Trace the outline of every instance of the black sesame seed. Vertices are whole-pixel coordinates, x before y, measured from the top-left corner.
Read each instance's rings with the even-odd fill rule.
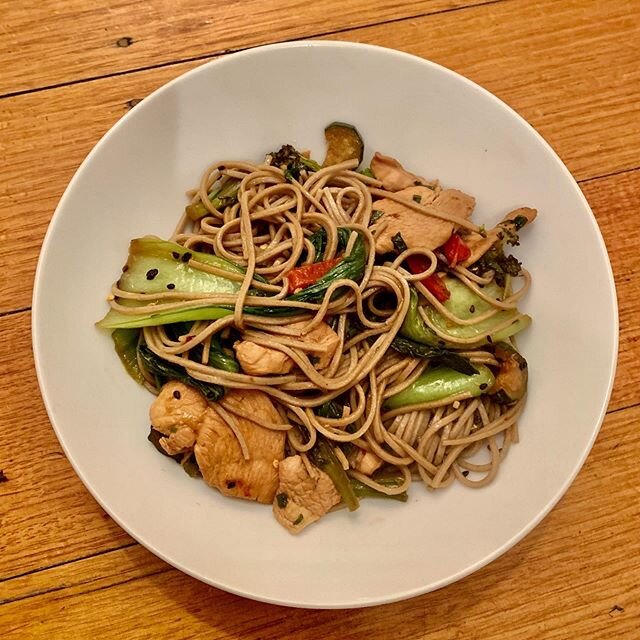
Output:
[[[158,274],[158,269],[151,269],[147,271],[146,276],[147,280],[153,280]]]
[[[493,341],[490,335],[487,335],[487,340],[489,344],[493,343]]]
[[[180,258],[180,254],[178,252],[174,251],[172,253],[172,257],[177,260],[178,259]]]
[[[176,390],[173,391],[173,397],[178,400],[182,399],[181,398],[181,394],[180,391],[176,389]]]
[[[469,475],[469,470],[463,470],[462,473],[463,476],[466,477]]]
[[[187,252],[181,256],[183,257],[181,258],[184,263],[188,262],[192,257],[192,254],[189,252]]]
[[[416,194],[414,195],[413,196],[413,200],[417,203],[421,203],[422,199],[421,195]]]
[[[166,285],[167,289],[173,290],[174,288],[175,290],[175,284],[173,283],[169,283]]]
[[[126,264],[122,267],[122,271],[123,273],[127,271],[128,271],[129,267],[128,264]]]
[[[483,383],[479,385],[479,387],[481,390],[485,390],[488,386],[488,384],[487,383]]]
[[[234,481],[227,481],[226,484],[226,486],[228,489],[232,489],[236,487],[236,482]]]
[[[469,308],[470,313],[475,313],[475,305],[471,305]]]
[[[288,495],[285,493],[280,493],[276,495],[276,499],[278,507],[283,509],[287,507],[288,501]]]

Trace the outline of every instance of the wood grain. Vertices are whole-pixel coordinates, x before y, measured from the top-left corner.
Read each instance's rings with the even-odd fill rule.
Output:
[[[210,1],[54,0],[0,0],[0,94],[27,92],[0,99],[0,273],[0,466],[9,479],[0,485],[0,634],[4,640],[76,638],[205,638],[231,640],[406,638],[412,640],[586,640],[591,638],[637,640],[640,621],[640,387],[635,369],[640,356],[640,230],[629,219],[640,207],[640,14],[628,0],[503,0],[351,1],[251,0]],[[103,133],[141,98],[160,85],[217,54],[258,44],[328,34],[333,38],[379,44],[430,58],[471,78],[508,102],[546,137],[579,181],[596,215],[611,257],[620,305],[620,357],[610,411],[585,466],[562,501],[532,533],[503,557],[457,584],[409,601],[370,609],[339,612],[303,611],[250,602],[207,586],[176,571],[132,541],[91,498],[67,462],[48,421],[35,381],[29,331],[32,277],[43,234],[59,198],[77,166]]]
[[[296,610],[254,603],[207,586],[172,569],[138,546],[108,553],[0,584],[4,606],[0,606],[0,627],[5,630],[3,638],[63,638],[81,628],[88,637],[142,639],[157,633],[159,618],[164,637],[261,640],[335,638],[364,639],[372,637],[441,640],[459,639],[510,640],[585,638],[636,639],[640,609],[640,586],[638,579],[640,544],[638,486],[640,482],[640,432],[634,427],[640,419],[640,406],[609,415],[583,471],[558,507],[530,535],[507,554],[479,572],[445,589],[400,603],[369,609],[340,612]],[[605,490],[605,483],[616,491]]]
[[[107,515],[89,495],[67,460],[49,423],[38,389],[31,350],[30,331],[30,313],[20,313],[0,318],[1,353],[0,362],[0,466],[9,480],[0,484],[0,580],[16,574],[30,571],[128,543],[130,539]],[[4,591],[0,582],[0,594]]]
[[[341,37],[400,48],[436,61],[464,73],[506,100],[544,134],[580,181],[640,166],[640,113],[640,69],[636,44],[640,39],[637,21],[630,20],[623,2],[545,2],[503,2],[397,23],[391,28],[385,25],[345,33]],[[104,132],[127,111],[130,101],[140,98],[177,75],[197,65],[193,62],[47,91],[45,100],[39,93],[0,100],[0,118],[4,156],[4,187],[0,188],[0,272],[13,275],[0,281],[0,312],[29,306],[31,298],[31,287],[40,245],[52,212],[75,169]],[[468,42],[482,42],[483,56],[470,55]],[[551,64],[547,53],[550,49],[562,64]],[[615,79],[602,87],[602,76]]]
[[[0,7],[3,23],[0,40],[0,58],[3,62],[3,72],[0,78],[0,95],[136,69],[209,56],[233,50],[290,39],[298,39],[321,34],[330,34],[355,27],[433,13],[481,3],[488,0],[418,0],[398,2],[392,0],[333,2],[329,12],[325,3],[299,0],[208,0],[183,0],[179,2],[136,2],[132,0],[105,0],[88,3],[83,0],[20,2],[1,0]]]

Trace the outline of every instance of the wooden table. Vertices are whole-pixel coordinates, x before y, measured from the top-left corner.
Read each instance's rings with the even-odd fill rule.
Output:
[[[0,467],[7,478],[0,485],[0,638],[198,638],[262,640],[288,638],[385,638],[474,639],[640,638],[640,338],[640,6],[633,0],[404,0],[319,0],[168,1],[0,0],[0,241]],[[398,604],[345,612],[303,611],[255,603],[211,588],[174,570],[131,540],[94,502],[70,467],[49,424],[36,383],[30,338],[32,280],[42,238],[60,196],[82,159],[110,126],[153,89],[208,59],[255,45],[309,36],[380,44],[417,54],[460,72],[504,99],[537,128],[556,149],[579,182],[596,215],[612,258],[620,304],[620,352],[616,383],[603,429],[580,475],[557,507],[526,539],[494,563],[448,588]]]

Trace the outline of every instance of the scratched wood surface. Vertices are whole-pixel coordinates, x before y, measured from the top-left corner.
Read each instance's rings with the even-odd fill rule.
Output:
[[[640,625],[640,430],[640,387],[635,365],[640,358],[640,232],[635,224],[620,224],[640,210],[640,17],[632,2],[569,0],[433,0],[428,2],[296,1],[167,2],[48,0],[41,2],[0,0],[0,150],[4,159],[0,171],[0,405],[0,466],[9,481],[0,483],[0,635],[4,638],[289,638],[475,638],[490,639],[637,638]],[[32,280],[42,238],[60,195],[83,157],[115,121],[158,86],[207,59],[252,45],[306,37],[323,37],[373,43],[404,50],[437,61],[477,81],[513,106],[548,139],[574,174],[594,210],[610,253],[620,304],[620,352],[616,381],[608,414],[594,448],[578,478],[561,502],[534,532],[499,560],[457,584],[403,603],[341,613],[300,611],[249,602],[202,584],[174,570],[135,543],[98,506],[74,474],[51,429],[37,388],[29,335]]]

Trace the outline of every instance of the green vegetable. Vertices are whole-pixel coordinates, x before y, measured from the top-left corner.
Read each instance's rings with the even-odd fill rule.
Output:
[[[433,306],[427,304],[424,309],[430,320],[446,337],[441,338],[426,325],[418,311],[418,294],[412,289],[410,306],[400,331],[401,335],[423,344],[434,346],[460,348],[459,344],[447,341],[447,336],[462,339],[472,339],[477,337],[477,341],[466,343],[465,347],[479,346],[504,340],[528,327],[532,319],[527,315],[519,317],[517,310],[502,310],[489,318],[473,325],[454,325]],[[443,303],[446,309],[461,319],[468,319],[482,314],[493,307],[477,295],[456,278],[446,276],[442,279],[450,292],[450,298]],[[504,291],[493,282],[484,288],[484,292],[490,297],[501,299]],[[506,322],[512,317],[513,322],[496,331],[491,330]],[[481,336],[489,331],[489,340]]]
[[[240,180],[232,179],[228,179],[219,189],[209,194],[209,199],[214,207],[219,210],[231,205],[237,201],[237,196],[240,185]],[[200,201],[194,204],[190,204],[185,207],[185,211],[190,219],[196,221],[210,214],[210,212]]]
[[[279,508],[284,509],[288,504],[288,495],[285,493],[280,493],[276,495],[276,501]]]
[[[343,406],[334,400],[330,400],[319,407],[315,412],[318,416],[325,418],[335,419],[339,419],[343,417]]]
[[[188,262],[191,258],[230,273],[244,274],[243,268],[229,261],[210,254],[186,249],[181,245],[151,236],[131,240],[128,259],[118,284],[124,291],[149,294],[162,293],[169,291],[196,293],[236,293],[241,286],[238,282],[191,267]]]
[[[355,494],[360,498],[364,498],[369,497],[383,499],[389,499],[404,502],[408,501],[408,495],[406,491],[399,494],[389,495],[376,490],[354,478],[350,478],[350,482]],[[378,470],[372,475],[372,479],[378,483],[386,487],[397,487],[401,485],[404,480],[404,476],[398,473],[396,469],[386,466]]]
[[[147,237],[131,241],[129,259],[118,285],[124,290],[139,293],[160,293],[168,289],[177,292],[193,292],[231,294],[236,293],[240,286],[237,282],[190,267],[187,263],[190,258],[233,273],[245,273],[243,267],[210,254],[187,250],[182,246],[152,237]],[[96,326],[110,329],[154,326],[187,321],[219,319],[234,312],[232,307],[227,305],[188,308],[136,315],[127,314],[111,309]],[[363,238],[359,233],[350,255],[343,259],[314,284],[286,298],[290,301],[315,302],[321,299],[329,286],[337,279],[351,279],[357,282],[363,277],[366,261],[366,252]],[[246,306],[243,312],[254,315],[281,316],[295,314],[298,310],[282,307],[256,307]],[[351,231],[344,228],[338,228],[338,248],[346,247]],[[140,306],[141,302],[120,300],[121,304],[132,307]]]
[[[351,486],[349,478],[336,456],[332,446],[323,435],[317,433],[317,439],[315,445],[309,452],[309,457],[314,465],[329,475],[335,486],[343,501],[350,511],[356,510],[359,506],[359,501]]]
[[[122,313],[111,308],[103,319],[97,323],[98,327],[107,329],[128,328],[138,328],[148,326],[158,326],[182,321],[215,320],[223,317],[232,314],[232,310],[214,306],[208,306],[204,307],[196,307],[189,309],[164,311],[160,312],[136,315],[131,315]]]
[[[437,347],[422,344],[401,336],[397,335],[390,346],[397,352],[414,357],[428,359],[433,366],[444,366],[455,370],[466,375],[473,375],[477,373],[477,369],[465,358],[452,351]]]
[[[140,344],[138,347],[139,356],[146,370],[156,376],[161,385],[170,380],[178,381],[193,387],[205,396],[210,401],[217,401],[224,395],[225,389],[220,385],[207,383],[196,379],[190,376],[182,366],[172,363],[160,358],[154,353],[145,344]]]
[[[503,404],[513,404],[522,398],[526,394],[528,379],[528,369],[526,360],[521,356],[517,350],[507,343],[499,343],[495,345],[495,353],[496,357],[500,363],[500,368],[496,376],[494,384],[488,392],[489,394],[493,395],[496,402]]]
[[[326,291],[333,282],[340,279],[350,279],[357,282],[363,277],[366,261],[366,254],[364,242],[359,233],[350,255],[343,259],[314,284],[294,294],[287,296],[286,301],[316,302],[323,298]],[[276,308],[271,311],[267,308],[256,308],[255,312],[246,307],[244,311],[264,315],[282,313],[280,309]],[[351,233],[347,230],[338,229],[343,232]]]
[[[111,336],[117,353],[128,374],[139,384],[144,384],[144,377],[138,365],[137,356],[137,348],[139,336],[139,331],[136,329],[117,329],[112,332]]]
[[[283,171],[287,181],[299,180],[302,171],[309,171],[313,172],[317,171],[321,168],[318,163],[306,157],[299,152],[292,146],[287,144],[282,146],[278,151],[270,154],[271,158],[270,165],[278,167]]]
[[[209,353],[208,364],[215,368],[230,372],[236,373],[240,372],[240,365],[234,357],[226,353],[222,348],[219,341],[216,337],[212,337]]]
[[[292,523],[295,525],[297,525],[301,524],[304,518],[303,514],[299,514],[295,521]]]
[[[325,127],[325,137],[327,144],[327,149],[323,166],[329,166],[341,163],[351,159],[357,159],[359,165],[362,161],[364,152],[364,144],[362,139],[356,128],[352,125],[341,122],[334,122]]]
[[[327,233],[325,229],[321,227],[309,237],[309,241],[313,244],[315,251],[315,257],[314,262],[322,262],[327,240]],[[350,235],[350,230],[342,227],[338,228],[337,249],[339,251],[346,249]]]
[[[397,232],[392,238],[392,243],[396,252],[400,254],[407,250],[408,248],[400,232]]]
[[[358,172],[364,176],[371,178],[375,178],[375,177],[370,167],[366,167],[361,170]]]
[[[159,440],[165,437],[163,433],[151,427],[147,438],[160,453],[167,457],[171,458],[181,465],[185,472],[192,478],[201,477],[201,472],[193,453],[189,454],[189,457],[184,461],[185,454],[183,453],[172,455],[166,452],[162,447]]]
[[[374,224],[376,222],[384,215],[384,211],[377,209],[373,209],[372,212],[370,219],[370,224]]]
[[[392,409],[417,404],[439,401],[465,393],[473,397],[481,396],[494,382],[494,377],[489,368],[483,365],[477,365],[478,373],[471,376],[464,375],[452,369],[441,367],[430,368],[405,389],[387,399],[385,403],[385,408]]]

